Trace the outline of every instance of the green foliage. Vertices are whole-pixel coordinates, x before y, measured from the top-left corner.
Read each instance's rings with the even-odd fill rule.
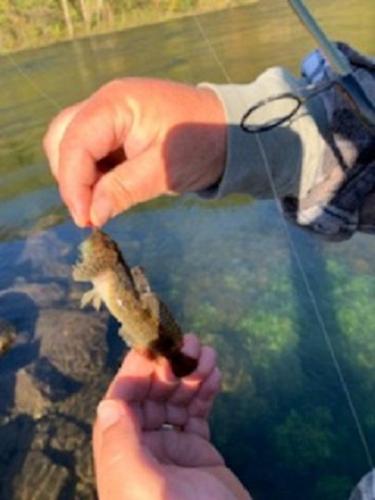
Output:
[[[315,489],[315,498],[319,499],[340,500],[349,498],[350,493],[353,487],[353,482],[349,477],[345,476],[340,476],[330,475],[322,477],[318,480]]]
[[[331,458],[333,453],[334,437],[333,433],[331,429],[333,422],[330,412],[327,408],[313,408],[308,412],[302,414],[294,410],[291,411],[283,423],[276,428],[275,433],[275,442],[280,458],[285,465],[298,469],[302,467],[304,469],[311,467],[320,468]]]
[[[54,0],[46,0],[44,3],[37,0],[15,0],[17,1],[2,0],[0,3],[0,49],[11,49],[21,47],[26,47],[32,44],[32,40],[43,40],[51,38],[51,40],[57,31],[60,35],[64,30],[64,23],[57,4]]]
[[[196,7],[199,2],[199,0],[174,0],[165,3],[169,3],[169,8],[172,10],[177,11],[181,11],[195,7]]]
[[[246,316],[241,320],[238,326],[239,331],[244,335],[243,341],[248,345],[252,360],[255,366],[264,366],[269,365],[273,358],[284,355],[285,350],[293,349],[297,339],[292,319],[288,317],[262,311],[257,311]]]
[[[373,304],[371,297],[375,297],[375,278],[371,275],[353,275],[352,271],[337,261],[329,261],[327,266],[333,282],[333,299],[335,302],[335,312],[342,336],[340,341],[344,355],[348,363],[358,370],[362,371],[363,379],[375,386],[375,377],[373,368],[375,356],[375,314]]]
[[[107,0],[98,1],[90,0],[47,0],[43,2],[39,0],[0,0],[0,52],[28,48],[43,45],[73,37],[121,29],[131,26],[161,21],[179,15],[193,13],[247,3],[252,3],[257,0]]]

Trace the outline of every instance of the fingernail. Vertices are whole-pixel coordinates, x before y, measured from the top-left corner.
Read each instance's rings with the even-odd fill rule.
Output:
[[[95,226],[99,227],[105,224],[111,217],[113,213],[113,209],[111,201],[106,197],[99,197],[94,203],[91,213],[91,220]]]
[[[86,227],[87,225],[84,220],[80,211],[77,207],[73,207],[70,209],[72,217],[76,225],[82,228]]]
[[[97,410],[98,419],[103,429],[106,429],[118,422],[121,417],[125,416],[125,412],[119,402],[112,400],[104,400],[99,403]]]

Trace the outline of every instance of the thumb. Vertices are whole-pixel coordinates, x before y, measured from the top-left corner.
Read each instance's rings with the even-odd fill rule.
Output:
[[[160,498],[159,494],[161,490],[162,476],[160,472],[160,467],[156,460],[141,443],[141,429],[134,409],[122,401],[118,400],[104,400],[98,405],[97,418],[94,428],[94,454],[98,492],[100,500],[130,500],[134,498]]]
[[[90,212],[90,219],[94,226],[100,227],[105,224],[108,220],[134,205],[138,203],[152,199],[166,192],[167,188],[166,175],[164,163],[156,147],[150,149],[136,157],[121,163],[101,177],[94,186]]]

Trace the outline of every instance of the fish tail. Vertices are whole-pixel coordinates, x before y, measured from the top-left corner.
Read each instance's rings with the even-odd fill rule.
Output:
[[[175,376],[180,378],[188,375],[192,373],[196,368],[198,364],[197,359],[191,357],[185,354],[180,351],[175,351],[167,356],[170,363],[173,372]]]

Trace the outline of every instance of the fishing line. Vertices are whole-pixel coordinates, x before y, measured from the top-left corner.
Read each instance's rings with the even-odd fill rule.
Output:
[[[347,384],[339,363],[331,340],[329,336],[328,331],[321,313],[314,293],[304,268],[303,263],[294,243],[289,229],[287,221],[279,200],[276,186],[273,180],[270,164],[264,147],[259,134],[255,133],[255,137],[262,157],[265,169],[280,218],[290,247],[300,273],[308,295],[331,357],[334,366],[341,384],[356,426],[359,437],[361,442],[370,468],[374,467],[370,450]],[[61,104],[47,93],[38,85],[34,81],[14,59],[8,52],[4,54],[19,73],[39,95],[49,102],[59,112],[62,108]],[[207,45],[214,59],[229,84],[233,83],[224,65],[204,30],[200,22],[196,16],[192,16],[203,39]]]
[[[50,103],[53,107],[59,111],[62,109],[62,105],[58,101],[53,98],[47,93],[38,85],[34,81],[20,65],[16,62],[11,54],[5,52],[4,56],[9,60],[11,64],[18,72],[29,84],[38,94]]]
[[[270,165],[265,148],[261,140],[259,133],[254,133],[259,148],[264,165],[266,173],[283,227],[285,233],[294,258],[301,275],[306,290],[325,341],[338,377],[341,384],[350,410],[370,469],[374,468],[374,464],[366,438],[347,384],[341,368],[331,340],[324,320],[319,308],[318,303],[306,272],[304,268],[303,263],[295,245],[289,229],[288,222],[282,208],[278,195],[276,186],[274,182]],[[205,32],[198,18],[193,16],[199,31],[203,39],[206,43],[214,59],[220,68],[228,83],[233,83],[223,63],[220,59],[214,47]]]

